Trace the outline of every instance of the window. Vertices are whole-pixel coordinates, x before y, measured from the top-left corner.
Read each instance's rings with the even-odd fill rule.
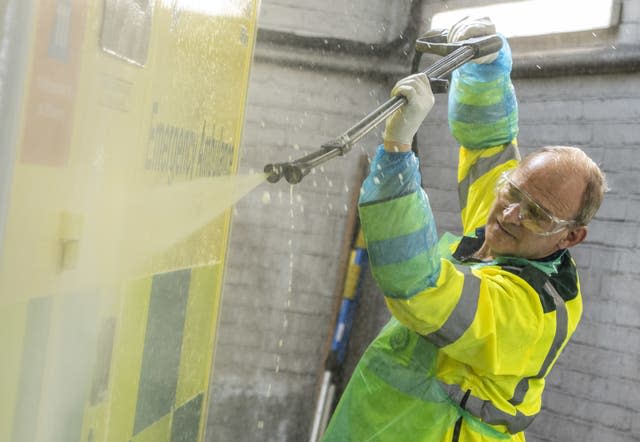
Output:
[[[525,0],[512,2],[495,4],[479,7],[455,9],[434,14],[431,27],[435,29],[442,28],[447,29],[456,22],[466,16],[487,16],[491,18],[499,31],[507,37],[514,37],[537,36],[572,32],[589,31],[608,29],[617,25],[620,18],[621,5],[619,0],[592,0],[588,2],[581,0]]]

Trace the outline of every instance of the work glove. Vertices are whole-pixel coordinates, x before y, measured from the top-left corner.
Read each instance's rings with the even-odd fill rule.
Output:
[[[495,34],[496,30],[495,26],[489,17],[475,18],[469,17],[465,17],[452,26],[448,33],[448,42],[452,43],[461,41],[476,37],[480,37]],[[475,63],[484,64],[493,62],[498,57],[498,52],[471,60]]]
[[[407,98],[407,102],[387,119],[383,137],[385,141],[394,142],[401,144],[411,144],[413,139],[419,128],[422,122],[434,105],[434,96],[431,89],[429,80],[425,73],[417,73],[404,78],[397,82],[391,92],[391,96],[401,95]]]

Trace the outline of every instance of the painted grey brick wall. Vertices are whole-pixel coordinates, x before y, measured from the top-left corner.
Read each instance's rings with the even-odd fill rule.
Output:
[[[410,0],[352,0],[348,1],[336,0],[315,1],[307,0],[271,0],[262,2],[262,8],[260,18],[260,27],[267,29],[275,29],[299,35],[332,37],[370,43],[383,43],[397,38],[399,34],[406,24],[410,4]]]
[[[298,441],[307,439],[310,429],[318,374],[323,365],[322,350],[326,341],[334,311],[336,280],[348,208],[354,190],[359,158],[364,150],[356,146],[348,157],[334,159],[331,164],[320,168],[294,187],[283,180],[276,184],[265,183],[241,200],[235,207],[225,280],[208,428],[208,441]],[[379,104],[379,96],[387,97],[387,87],[355,75],[307,71],[267,64],[255,64],[253,68],[243,143],[240,172],[260,171],[266,163],[295,159],[319,148],[321,144],[338,135]],[[361,144],[369,147],[379,135]]]
[[[259,186],[236,205],[226,269],[207,430],[207,441],[299,441],[308,438],[324,348],[333,314],[335,289],[348,205],[352,194],[360,154],[372,154],[381,134],[377,131],[345,158],[335,158],[293,188],[284,182]],[[640,73],[626,74],[515,80],[520,104],[520,144],[524,153],[544,144],[575,144],[586,150],[607,172],[611,190],[590,229],[588,240],[573,251],[579,267],[584,297],[583,321],[548,379],[543,411],[526,435],[529,442],[640,442],[640,298],[636,295],[640,288],[640,148],[637,141],[640,131]],[[360,75],[262,62],[254,63],[248,101],[239,172],[259,171],[268,162],[284,161],[303,156],[342,132],[386,98],[391,84]],[[323,35],[367,41],[392,38],[381,31],[405,26],[401,17],[395,25],[385,21],[390,7],[388,2],[296,2],[285,0],[262,0],[261,25],[301,35]],[[446,97],[438,96],[436,106],[418,134],[423,177],[440,231],[460,232],[455,178],[457,150],[446,124]],[[369,278],[357,321],[351,353],[356,358],[389,315]],[[627,36],[640,29],[640,21],[627,20],[623,29]],[[377,29],[373,34],[346,33],[343,23],[351,23],[350,29]],[[625,1],[626,12],[640,11],[637,0]]]

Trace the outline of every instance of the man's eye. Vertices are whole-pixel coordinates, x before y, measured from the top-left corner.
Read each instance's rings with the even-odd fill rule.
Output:
[[[534,220],[541,221],[549,221],[548,215],[538,207],[534,205],[528,203],[527,208],[527,212],[529,217]]]
[[[506,191],[507,189],[506,195],[507,199],[512,202],[520,202],[522,199],[521,194],[518,189],[511,185],[508,185]]]

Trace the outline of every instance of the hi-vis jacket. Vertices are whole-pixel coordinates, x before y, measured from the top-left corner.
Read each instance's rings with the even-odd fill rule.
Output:
[[[583,311],[575,265],[566,249],[539,261],[505,256],[486,263],[471,258],[483,243],[483,228],[494,197],[494,186],[501,173],[516,166],[520,157],[514,141],[517,131],[517,105],[509,76],[511,67],[510,49],[506,43],[497,60],[489,65],[468,64],[454,72],[449,102],[449,123],[453,134],[460,143],[458,181],[464,237],[457,238],[447,234],[438,240],[429,201],[420,184],[419,164],[413,153],[387,153],[380,146],[360,195],[360,216],[373,274],[394,317],[363,355],[327,429],[324,441],[419,441],[426,442],[463,441],[525,440],[523,431],[539,413],[546,376],[575,329]]]

